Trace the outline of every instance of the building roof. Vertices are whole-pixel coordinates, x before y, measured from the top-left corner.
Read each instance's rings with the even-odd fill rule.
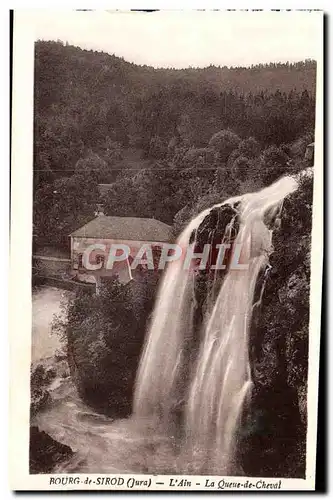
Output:
[[[103,239],[126,240],[160,242],[170,242],[172,239],[172,227],[158,220],[152,219],[129,217],[117,217],[100,215],[69,235],[75,237],[82,237]]]

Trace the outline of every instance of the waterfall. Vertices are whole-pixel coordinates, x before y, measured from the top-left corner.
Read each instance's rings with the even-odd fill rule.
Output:
[[[255,288],[259,272],[269,264],[269,256],[271,252],[272,224],[281,210],[284,198],[297,189],[297,181],[291,177],[285,177],[260,191],[229,199],[206,210],[193,219],[180,236],[177,243],[184,251],[188,248],[194,235],[197,240],[201,225],[214,209],[228,207],[237,213],[237,230],[233,243],[241,246],[241,260],[249,264],[242,269],[227,268],[219,282],[217,291],[206,300],[201,325],[196,324],[194,312],[196,305],[194,290],[196,286],[196,273],[183,268],[183,259],[169,263],[161,285],[138,371],[134,401],[134,416],[155,422],[164,433],[174,434],[177,427],[181,426],[183,448],[190,458],[200,452],[208,472],[229,473],[232,469],[238,430],[245,402],[250,398],[252,384],[249,357],[248,335],[254,303]],[[234,216],[218,236],[220,242],[228,241],[236,220]],[[194,342],[194,332],[199,329],[199,345]]]

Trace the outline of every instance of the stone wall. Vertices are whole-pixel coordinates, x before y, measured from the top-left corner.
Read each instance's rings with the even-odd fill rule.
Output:
[[[33,274],[42,277],[53,277],[67,279],[71,276],[71,260],[68,258],[62,258],[50,256],[34,255],[33,254],[32,263]]]

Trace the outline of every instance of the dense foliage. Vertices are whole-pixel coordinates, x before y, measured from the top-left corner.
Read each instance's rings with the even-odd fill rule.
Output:
[[[38,41],[35,48],[34,195],[34,242],[38,245],[66,246],[69,233],[93,217],[97,203],[104,201],[106,214],[124,216],[154,217],[172,225],[176,213],[185,208],[189,211],[204,198],[219,198],[257,188],[277,178],[287,170],[287,162],[313,139],[315,108],[314,94],[316,65],[314,61],[294,63],[260,65],[249,68],[190,68],[182,70],[158,69],[132,64],[112,55],[84,50],[57,42]],[[112,187],[102,201],[97,183],[111,183]]]
[[[35,75],[34,224],[34,244],[66,246],[68,234],[93,217],[97,203],[103,202],[106,215],[152,217],[173,225],[175,237],[195,214],[229,197],[259,189],[286,174],[299,172],[309,165],[304,158],[307,145],[313,141],[315,109],[315,62],[261,65],[250,68],[160,69],[138,66],[111,55],[83,50],[56,42],[37,42]],[[309,254],[311,224],[312,180],[305,177],[299,190],[285,202],[279,231],[274,232],[272,264],[259,315],[254,319],[252,365],[256,388],[248,424],[244,426],[243,452],[240,460],[247,475],[304,475],[304,448],[306,428],[306,397],[308,324]],[[124,286],[115,280],[103,285],[100,295],[80,294],[68,304],[66,322],[56,321],[54,328],[65,335],[72,374],[82,397],[92,405],[110,414],[125,415],[130,412],[135,375],[156,291],[158,276],[150,272]],[[98,183],[111,184],[105,194],[100,194]]]
[[[109,414],[121,416],[128,415],[131,409],[134,381],[149,317],[155,296],[159,275],[148,271],[142,274],[140,278],[125,285],[121,284],[116,278],[103,283],[101,293],[92,295],[83,290],[66,305],[65,322],[62,315],[56,318],[53,325],[53,330],[65,338],[69,365],[77,387],[82,397],[96,408]]]

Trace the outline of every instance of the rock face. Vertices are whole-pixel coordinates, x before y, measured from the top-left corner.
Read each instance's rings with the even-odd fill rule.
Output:
[[[262,269],[257,282],[254,299],[255,304],[258,300],[263,286],[262,300],[254,310],[250,332],[250,357],[252,377],[254,384],[250,406],[245,409],[239,439],[239,465],[247,476],[266,476],[304,477],[305,473],[307,414],[307,384],[310,260],[310,246],[312,211],[312,179],[308,177],[301,181],[299,189],[285,200],[279,223],[273,230],[272,246],[274,250],[270,256],[270,269]],[[236,237],[239,226],[235,207],[228,206],[212,210],[192,236],[190,243],[196,241],[199,252],[205,243],[220,242],[228,224],[233,221],[230,242]],[[197,345],[200,341],[200,327],[205,308],[205,301],[212,289],[214,280],[208,270],[197,271],[194,292],[194,323],[197,327]],[[226,271],[221,271],[217,278],[217,288],[223,278]]]
[[[40,389],[42,390],[34,390],[32,394],[31,395],[31,404],[30,408],[32,417],[36,415],[39,411],[46,407],[49,403],[50,405],[52,401],[49,391],[45,389]]]
[[[43,431],[39,431],[38,427],[32,426],[30,430],[29,466],[30,470],[30,474],[40,474],[51,473],[56,465],[65,460],[70,459],[73,455],[73,451],[69,446],[59,443]]]
[[[223,235],[227,226],[232,220],[234,218],[236,218],[235,224],[233,226],[236,234],[239,227],[239,222],[237,218],[237,203],[233,206],[226,204],[222,206],[212,209],[202,222],[199,227],[196,234],[193,232],[190,239],[190,244],[196,239],[198,245],[203,245],[207,243],[220,243],[221,239],[221,235]]]
[[[298,190],[285,200],[284,206],[281,216],[281,227],[273,232],[273,244],[274,250],[270,258],[271,269],[266,283],[260,308],[254,313],[250,337],[252,373],[254,388],[252,402],[248,417],[247,437],[242,436],[240,445],[242,466],[247,475],[259,474],[269,476],[304,477],[305,471],[307,412],[308,326],[309,320],[310,248],[312,188],[312,178],[307,178],[302,181]],[[262,280],[258,279],[258,287],[262,286]]]
[[[228,270],[228,261],[231,251],[227,250],[222,264],[226,265],[226,269],[216,270],[211,270],[211,266],[216,263],[218,252],[216,245],[221,244],[224,234],[226,238],[225,243],[232,244],[236,237],[239,229],[239,222],[237,208],[227,204],[218,208],[212,209],[199,226],[196,232],[193,232],[190,238],[190,244],[195,242],[195,253],[202,253],[205,245],[210,243],[211,247],[207,268],[203,270],[197,270],[196,273],[194,292],[195,305],[194,310],[194,319],[193,323],[198,333],[201,326],[206,303],[211,295],[215,296],[215,292],[219,290],[221,282],[225,276]],[[196,343],[200,342],[199,336]]]
[[[30,414],[32,419],[39,411],[44,409],[52,403],[52,396],[53,388],[50,386],[58,379],[62,380],[69,375],[68,365],[64,356],[57,355],[39,361],[37,364],[35,363],[31,366],[30,389],[31,402],[30,407]]]
[[[46,369],[40,362],[36,367],[31,369],[31,377],[30,381],[31,391],[31,401],[30,412],[32,418],[39,411],[46,407],[46,405],[50,404],[52,400],[50,393],[48,389],[49,385],[56,376],[55,370],[51,369]]]

